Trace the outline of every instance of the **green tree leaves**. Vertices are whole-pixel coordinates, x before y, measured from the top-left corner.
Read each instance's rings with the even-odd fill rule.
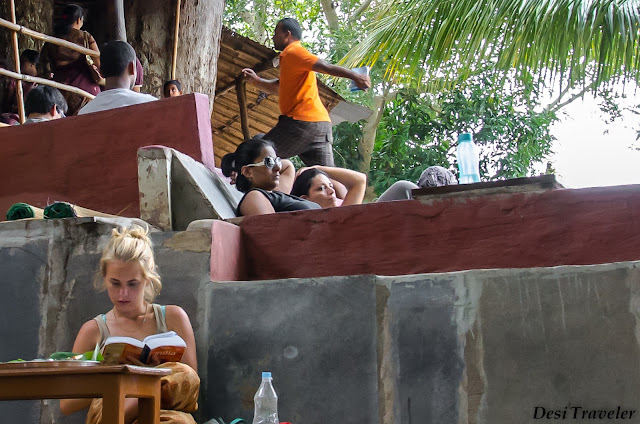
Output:
[[[432,95],[425,94],[414,88],[401,89],[393,99],[388,102],[378,130],[371,162],[369,181],[379,195],[395,181],[402,179],[416,181],[423,170],[430,165],[440,165],[456,173],[455,151],[457,134],[470,131],[481,150],[481,178],[485,180],[530,176],[535,174],[535,166],[549,157],[554,138],[550,133],[550,126],[556,119],[555,113],[543,109],[531,94],[535,92],[532,80],[506,80],[503,75],[485,73],[470,78],[448,90]],[[357,152],[357,141],[362,135],[362,125],[342,123],[334,132],[337,165],[356,168],[360,158]]]

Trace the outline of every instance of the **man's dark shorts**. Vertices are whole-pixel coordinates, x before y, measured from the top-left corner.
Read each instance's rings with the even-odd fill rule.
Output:
[[[276,153],[280,158],[289,158],[298,155],[307,166],[317,165],[334,166],[333,152],[332,147],[333,140],[331,122],[309,122],[296,120],[287,116],[281,115],[276,126],[263,137],[273,142],[275,147]]]

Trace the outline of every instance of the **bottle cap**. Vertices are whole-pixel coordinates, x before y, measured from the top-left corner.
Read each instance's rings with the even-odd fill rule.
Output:
[[[262,376],[263,380],[265,378],[272,378],[271,372],[262,372]]]
[[[472,141],[472,134],[468,133],[462,133],[458,135],[458,142]]]

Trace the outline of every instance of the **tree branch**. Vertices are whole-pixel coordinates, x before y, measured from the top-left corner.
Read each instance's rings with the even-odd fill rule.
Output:
[[[372,0],[365,0],[359,7],[352,15],[349,19],[349,22],[355,22],[360,16],[363,13],[367,10],[372,2]]]
[[[570,98],[563,102],[561,102],[562,99],[570,89],[570,85],[567,86],[560,94],[557,99],[548,106],[547,105],[546,111],[551,112],[556,112],[574,101],[579,98],[583,97],[586,92],[592,90],[596,86],[597,82],[595,79],[591,84],[583,87],[584,88],[570,97]]]
[[[322,9],[326,19],[329,27],[332,32],[338,31],[340,28],[339,18],[338,17],[333,4],[333,0],[321,0]]]

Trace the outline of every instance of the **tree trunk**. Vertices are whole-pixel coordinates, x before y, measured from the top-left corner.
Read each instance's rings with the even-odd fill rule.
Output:
[[[374,98],[375,107],[372,114],[366,119],[363,131],[363,135],[358,146],[358,150],[362,158],[359,167],[359,171],[368,175],[370,169],[371,159],[377,132],[377,128],[383,115],[385,105],[388,93],[385,92],[383,95],[379,95]]]
[[[363,135],[358,146],[358,151],[362,159],[358,167],[360,172],[369,175],[371,164],[372,155],[377,134],[377,130],[383,115],[386,102],[390,96],[388,88],[387,87],[382,95],[375,96],[374,101],[375,107],[371,116],[365,120],[365,124],[363,130]],[[365,200],[370,201],[377,196],[372,187],[368,185],[365,196]]]
[[[255,36],[255,40],[262,44],[267,44],[270,39],[270,35],[262,24],[266,18],[267,12],[267,2],[257,2],[254,9],[252,15],[252,19],[248,22],[251,22],[252,26]]]
[[[210,97],[210,108],[212,107],[216,81],[217,65],[220,43],[224,2],[220,0],[199,1],[195,0],[183,0],[181,4],[179,38],[176,77],[182,84],[185,92],[198,92],[206,94]],[[157,0],[125,0],[125,14],[128,40],[133,46],[145,69],[143,92],[161,97],[163,83],[170,78],[171,69],[173,38],[175,23],[175,0],[167,3],[166,7],[158,7]]]

